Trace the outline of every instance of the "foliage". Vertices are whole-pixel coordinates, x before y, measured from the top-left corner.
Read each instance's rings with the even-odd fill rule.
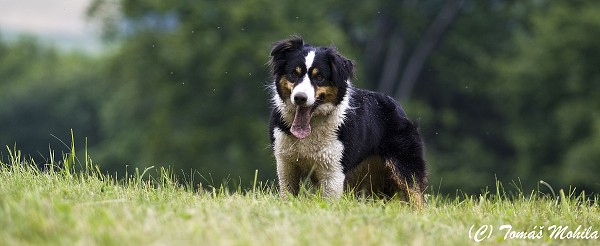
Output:
[[[595,174],[600,172],[600,156],[598,152],[600,141],[600,114],[595,109],[600,107],[600,72],[593,64],[600,62],[600,48],[594,40],[600,37],[600,4],[593,2],[561,2],[549,6],[532,14],[529,20],[527,30],[519,30],[514,37],[515,49],[499,60],[496,67],[499,71],[495,85],[498,89],[495,102],[506,117],[507,127],[507,139],[515,149],[514,164],[510,169],[525,178],[556,177],[564,183],[590,190],[598,190],[598,179]],[[595,179],[595,183],[584,182]]]
[[[513,154],[513,147],[505,141],[504,116],[492,102],[494,98],[489,91],[494,89],[490,80],[498,75],[491,64],[510,47],[511,30],[508,26],[520,22],[520,17],[513,13],[516,6],[508,3],[499,6],[479,1],[466,3],[465,9],[446,36],[445,41],[431,57],[426,70],[421,73],[420,82],[415,89],[413,100],[405,102],[409,108],[408,112],[418,117],[427,145],[427,151],[431,172],[431,181],[434,186],[441,182],[441,187],[447,187],[446,193],[454,190],[475,191],[485,186],[492,186],[495,178],[507,181],[516,180],[520,178],[505,167]]]
[[[48,158],[49,144],[55,150],[65,151],[65,145],[61,141],[69,140],[69,129],[75,128],[79,132],[85,133],[92,145],[100,141],[98,112],[102,100],[98,85],[101,78],[98,72],[88,68],[96,66],[97,61],[83,54],[74,53],[64,54],[53,48],[45,47],[31,37],[23,37],[14,43],[5,43],[0,40],[0,144],[4,147],[17,145],[25,152],[42,160]]]

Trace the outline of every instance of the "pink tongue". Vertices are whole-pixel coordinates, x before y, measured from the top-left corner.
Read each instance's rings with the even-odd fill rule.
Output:
[[[311,132],[310,122],[311,116],[311,107],[305,107],[297,106],[296,111],[295,117],[293,121],[291,129],[291,133],[299,139],[302,139],[307,137]]]

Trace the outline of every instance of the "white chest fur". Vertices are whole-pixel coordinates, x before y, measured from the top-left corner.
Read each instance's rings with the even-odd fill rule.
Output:
[[[323,187],[323,191],[326,196],[338,197],[342,194],[344,179],[343,168],[341,162],[343,156],[344,146],[338,139],[337,132],[342,125],[346,117],[347,110],[351,110],[349,103],[351,91],[349,88],[342,101],[337,106],[329,103],[318,106],[311,119],[311,134],[302,140],[285,133],[279,128],[273,129],[274,144],[274,153],[277,163],[277,171],[282,192],[296,190],[296,186],[306,174],[312,173],[315,180]],[[281,114],[283,120],[289,127],[294,118],[295,107],[290,100],[283,101],[275,94],[273,98],[273,102]]]
[[[277,163],[277,170],[279,181],[281,194],[288,192],[296,193],[301,180],[309,177],[321,188],[325,196],[330,197],[339,198],[343,191],[345,177],[341,163],[344,147],[342,143],[337,139],[335,132],[325,128],[315,127],[309,137],[300,140],[285,133],[278,128],[274,128],[274,152]]]
[[[341,141],[338,140],[337,132],[345,120],[346,112],[349,108],[350,89],[349,91],[338,106],[328,103],[321,105],[316,109],[310,122],[311,128],[311,134],[303,139],[299,139],[291,135],[285,134],[281,129],[275,128],[274,133],[275,142],[274,147],[275,156],[288,163],[296,165],[301,168],[306,168],[318,170],[342,170],[341,163],[344,147]],[[294,115],[294,106],[289,103],[280,101],[277,106],[282,114],[284,122],[292,122]]]
[[[275,155],[279,162],[281,161],[288,165],[293,165],[303,170],[313,170],[319,173],[323,172],[327,170],[334,171],[342,171],[341,163],[344,147],[342,143],[337,138],[335,130],[324,127],[313,127],[312,133],[307,138],[300,140],[293,136],[283,133],[284,132],[277,128],[274,131],[274,139],[275,137],[274,147]]]

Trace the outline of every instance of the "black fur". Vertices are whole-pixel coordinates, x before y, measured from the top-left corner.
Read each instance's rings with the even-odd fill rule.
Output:
[[[419,189],[423,191],[426,181],[426,166],[423,156],[423,144],[420,134],[416,125],[408,119],[400,104],[393,99],[383,94],[356,88],[353,88],[353,93],[349,104],[354,110],[349,110],[343,125],[339,131],[339,139],[345,146],[342,162],[345,173],[354,168],[364,159],[373,155],[379,155],[385,160],[390,160],[394,163],[398,173],[411,185],[416,181]]]
[[[410,192],[416,192],[417,200],[422,201],[427,178],[425,161],[423,157],[423,143],[417,126],[407,118],[406,114],[398,102],[390,97],[383,94],[352,87],[348,81],[354,77],[354,63],[340,54],[335,47],[314,47],[307,44],[299,37],[277,42],[272,47],[270,64],[272,77],[276,93],[282,101],[290,99],[282,97],[282,90],[278,82],[283,76],[291,82],[297,84],[292,75],[294,69],[303,63],[309,49],[316,52],[313,67],[319,68],[326,78],[322,85],[313,81],[313,86],[335,86],[337,90],[335,105],[339,105],[346,94],[350,92],[349,107],[342,125],[337,131],[338,140],[344,145],[341,163],[345,176],[366,158],[372,156],[379,156],[386,162],[392,163],[391,175],[385,179],[390,180],[388,187],[379,187],[381,192],[391,196],[398,191],[402,191],[410,197]],[[291,136],[290,129],[291,122],[285,122],[280,112],[274,105],[270,119],[270,125],[269,129],[271,144],[275,142],[274,129],[279,128],[286,134]],[[308,68],[302,67],[304,75]]]

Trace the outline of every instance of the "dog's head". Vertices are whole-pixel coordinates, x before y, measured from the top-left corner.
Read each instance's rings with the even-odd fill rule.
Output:
[[[274,43],[271,53],[270,65],[276,94],[274,102],[280,111],[293,111],[294,117],[290,125],[292,134],[300,139],[307,137],[311,133],[310,122],[313,114],[327,114],[326,108],[330,108],[339,104],[346,94],[354,73],[354,62],[340,55],[335,47],[315,47],[305,43],[300,36]]]

